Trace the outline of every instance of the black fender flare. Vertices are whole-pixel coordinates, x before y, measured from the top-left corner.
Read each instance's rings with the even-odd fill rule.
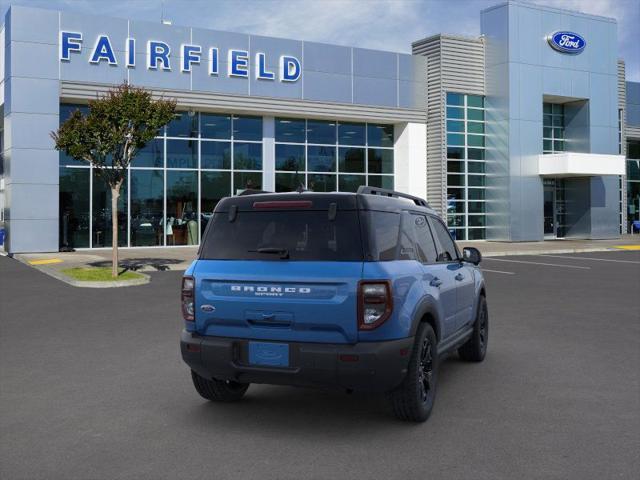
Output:
[[[425,296],[417,306],[413,318],[411,328],[411,336],[415,336],[419,325],[424,317],[428,314],[433,320],[432,326],[439,342],[441,338],[442,324],[435,299],[429,296]]]

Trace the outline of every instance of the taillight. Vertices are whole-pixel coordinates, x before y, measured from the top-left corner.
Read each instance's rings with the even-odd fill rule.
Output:
[[[195,282],[194,277],[186,276],[182,278],[181,300],[182,310],[183,317],[185,321],[194,321],[194,290]]]
[[[358,328],[361,330],[371,330],[377,328],[390,317],[393,308],[391,286],[390,280],[374,280],[372,281],[360,281],[358,289]]]

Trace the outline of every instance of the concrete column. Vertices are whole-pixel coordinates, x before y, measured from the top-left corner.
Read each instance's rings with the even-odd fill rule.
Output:
[[[7,220],[7,250],[12,253],[57,251],[59,246],[58,234],[59,196],[59,157],[49,133],[57,129],[59,121],[59,75],[57,43],[58,39],[58,12],[12,6],[5,16],[4,97],[5,185]]]
[[[395,125],[394,131],[395,135],[394,156],[395,190],[417,196],[426,200],[427,173],[426,168],[426,124],[409,122]]]
[[[263,190],[272,192],[275,191],[275,122],[274,117],[263,117]]]

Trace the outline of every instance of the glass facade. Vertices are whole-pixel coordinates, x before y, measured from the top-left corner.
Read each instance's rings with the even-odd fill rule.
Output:
[[[118,242],[121,247],[197,245],[216,205],[221,198],[238,194],[247,188],[261,189],[263,185],[263,117],[191,112],[178,112],[174,120],[137,154],[130,167],[121,191],[118,208],[119,225]],[[356,191],[361,184],[393,189],[394,185],[394,127],[390,125],[315,120],[277,118],[275,122],[275,189],[280,192],[295,190],[301,184],[313,191]],[[60,245],[72,248],[111,247],[111,192],[94,167],[60,153]],[[61,104],[61,123],[76,109],[86,112],[87,106]]]
[[[560,104],[546,103],[543,103],[543,154],[565,152],[565,122],[564,105]]]
[[[485,120],[484,97],[458,93],[448,92],[446,96],[447,173],[447,221],[449,229],[457,240],[478,240],[486,238],[485,177]]]
[[[314,191],[337,191],[355,192],[360,185],[368,185],[392,189],[394,185],[394,126],[389,125],[288,118],[275,118],[275,184],[277,192],[295,191],[300,185]]]
[[[118,207],[119,226],[118,243],[122,246],[153,246],[196,245],[217,203],[221,198],[242,192],[246,188],[261,188],[263,181],[262,136],[262,118],[257,116],[243,116],[190,112],[178,112],[174,120],[140,151],[133,161],[122,189]],[[60,246],[75,248],[108,247],[112,245],[112,233],[111,191],[94,167],[60,153]],[[64,122],[76,108],[86,112],[86,106],[62,104],[60,108],[60,121]]]
[[[627,212],[628,232],[632,233],[632,226],[634,221],[636,222],[640,221],[640,140],[628,140],[627,145],[627,161],[626,159],[627,174],[626,178],[627,182]]]

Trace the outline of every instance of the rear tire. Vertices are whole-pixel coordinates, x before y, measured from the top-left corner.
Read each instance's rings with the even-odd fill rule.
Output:
[[[249,387],[248,383],[240,383],[232,381],[225,381],[213,379],[208,379],[201,376],[192,370],[191,375],[194,386],[197,392],[204,398],[211,401],[224,402],[234,402],[240,400],[244,395]]]
[[[458,349],[458,353],[461,359],[472,362],[480,362],[484,360],[486,354],[488,341],[489,325],[488,312],[486,298],[482,295],[480,295],[477,313],[472,335],[468,341]]]
[[[401,385],[389,394],[395,415],[402,420],[414,422],[425,422],[429,417],[434,405],[436,390],[438,365],[437,344],[437,338],[430,324],[422,323],[418,329],[410,360],[407,374]]]

